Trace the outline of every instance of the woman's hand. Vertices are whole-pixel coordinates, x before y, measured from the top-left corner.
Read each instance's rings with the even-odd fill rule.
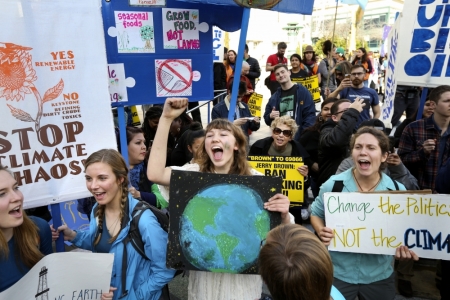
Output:
[[[309,176],[308,175],[308,167],[307,165],[303,165],[303,166],[298,167],[298,169],[297,169],[300,174],[305,177]]]
[[[65,241],[69,241],[73,240],[76,236],[76,232],[67,227],[67,225],[63,225],[59,227],[58,228],[58,236],[60,232],[63,232],[64,238]]]
[[[55,229],[54,229],[53,225],[50,225],[51,232],[52,236],[52,241],[56,241],[59,237],[59,232]]]
[[[234,125],[239,126],[243,125],[249,120],[246,118],[240,118],[233,121],[233,123]]]
[[[289,209],[290,201],[288,197],[282,194],[278,193],[269,199],[268,202],[264,203],[264,208],[270,211],[279,212],[281,213],[282,223],[288,223],[290,222]]]
[[[419,259],[419,258],[415,252],[411,250],[406,246],[401,246],[397,248],[396,247],[395,259],[400,260],[411,260],[418,261]]]
[[[140,200],[141,200],[141,193],[135,188],[131,186],[129,189],[129,191],[133,197],[134,198]]]
[[[113,293],[113,292],[118,289],[114,287],[110,287],[109,292],[107,293],[102,293],[101,300],[112,300],[114,296]]]
[[[164,104],[163,110],[162,117],[172,120],[181,115],[186,109],[188,105],[188,99],[186,98],[167,98]]]
[[[334,237],[334,233],[332,229],[327,227],[322,227],[318,233],[319,237],[325,246],[329,246],[331,242],[331,241]]]

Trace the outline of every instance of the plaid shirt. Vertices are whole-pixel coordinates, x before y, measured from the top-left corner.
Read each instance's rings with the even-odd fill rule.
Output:
[[[431,117],[423,119],[413,122],[406,126],[401,136],[399,145],[398,154],[404,164],[417,179],[420,189],[430,189],[435,191],[435,186],[436,176],[439,168],[438,164],[439,152],[439,146],[441,138],[441,130],[436,126],[432,115]],[[436,139],[436,146],[434,151],[427,155],[425,154],[422,144],[429,139]],[[450,147],[450,140],[449,135],[445,136],[446,142],[441,164],[445,163],[449,157]]]

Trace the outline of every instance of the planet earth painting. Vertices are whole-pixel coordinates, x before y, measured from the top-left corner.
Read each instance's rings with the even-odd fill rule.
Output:
[[[263,207],[263,201],[258,193],[248,187],[237,184],[217,184],[209,187],[201,191],[190,200],[180,218],[180,242],[183,253],[189,262],[200,270],[215,272],[240,273],[254,264],[258,257],[261,244],[270,229],[270,219],[269,214]]]

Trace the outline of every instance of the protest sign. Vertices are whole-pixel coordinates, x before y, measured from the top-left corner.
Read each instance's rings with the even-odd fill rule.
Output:
[[[121,53],[155,53],[155,46],[153,18],[152,12],[130,11],[114,11],[117,38],[118,52]]]
[[[262,242],[266,239],[267,233],[281,223],[281,215],[277,212],[270,212],[264,208],[264,203],[281,190],[281,178],[273,178],[261,176],[249,176],[179,171],[173,169],[171,177],[169,211],[170,209],[170,226],[167,256],[167,266],[173,268],[225,273],[257,274],[257,260]]]
[[[263,96],[262,94],[258,94],[254,92],[250,97],[248,102],[247,104],[249,108],[251,115],[257,117],[261,117],[262,105],[263,100]]]
[[[291,203],[291,206],[298,206],[302,204],[304,200],[304,177],[296,170],[301,166],[303,166],[303,161],[302,157],[278,156],[248,156],[249,165],[266,176],[275,176],[283,178],[282,193],[288,197]]]
[[[292,82],[297,83],[299,83],[309,90],[313,99],[315,103],[319,103],[320,101],[320,91],[318,78],[317,74],[312,76],[303,78],[291,78]]]
[[[130,7],[131,6],[164,6],[166,5],[166,1],[164,0],[129,0]]]
[[[36,2],[32,0],[0,0],[0,25],[2,29],[2,40],[0,46],[0,162],[12,171],[25,197],[24,207],[29,208],[83,198],[89,195],[85,184],[83,162],[93,152],[103,148],[117,148],[116,144],[108,90],[107,66],[100,8],[101,2],[84,0],[77,1],[51,0],[44,0]]]
[[[23,277],[15,284],[0,294],[0,300],[23,299],[53,299],[57,300],[78,299],[101,299],[101,294],[109,292],[114,255],[110,254],[78,252],[67,252],[63,253],[56,253],[45,256]]]
[[[413,250],[419,257],[450,260],[449,236],[450,232],[450,205],[448,201],[448,195],[428,194],[399,194],[325,193],[323,197],[324,201],[325,215],[327,227],[333,229],[335,236],[332,240],[328,250],[334,251],[381,254],[395,254],[395,249],[403,244]]]
[[[401,27],[399,32],[398,53],[402,53],[397,58],[397,65],[396,78],[399,85],[430,87],[435,87],[444,84],[450,80],[450,48],[448,47],[450,6],[444,2],[432,0],[426,1],[414,1],[408,2],[408,5],[404,5],[401,21]]]
[[[199,10],[193,9],[186,9],[162,8],[163,22],[164,49],[200,49],[199,30]]]
[[[225,32],[221,29],[219,27],[213,26],[213,62],[218,62],[222,63],[223,62],[224,52],[224,44]]]
[[[110,97],[111,102],[127,102],[128,100],[127,94],[127,90],[124,66],[123,64],[108,64],[109,89]]]
[[[392,128],[391,121],[393,115],[394,109],[394,102],[397,85],[397,75],[399,72],[400,67],[397,63],[400,56],[398,50],[400,29],[400,25],[402,21],[402,16],[400,15],[397,19],[394,25],[390,30],[388,38],[388,66],[385,72],[385,96],[383,105],[381,111],[381,119],[385,125],[386,128]]]

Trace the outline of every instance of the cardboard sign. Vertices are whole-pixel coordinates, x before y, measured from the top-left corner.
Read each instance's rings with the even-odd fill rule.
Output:
[[[167,256],[167,266],[173,268],[206,271],[220,273],[226,273],[257,274],[257,261],[261,245],[269,231],[281,223],[280,213],[270,212],[264,209],[264,203],[275,194],[281,190],[281,178],[270,178],[262,176],[248,176],[180,171],[172,170],[169,207],[170,213],[170,226]]]
[[[117,44],[119,53],[155,53],[155,42],[154,33],[153,14],[152,12],[130,11],[114,11],[115,18],[115,22],[117,33]]]
[[[262,94],[258,94],[254,92],[250,97],[248,102],[247,104],[249,108],[250,112],[252,116],[259,117],[261,118],[262,110],[263,95]]]
[[[199,28],[199,10],[193,9],[186,9],[162,8],[163,22],[164,49],[200,49]]]
[[[41,260],[23,277],[15,284],[0,294],[0,300],[21,299],[53,299],[57,300],[76,299],[101,299],[101,294],[109,292],[114,255],[112,254],[77,252],[67,252],[63,253],[55,253],[46,256]]]
[[[109,89],[110,97],[111,102],[128,102],[127,91],[126,80],[125,75],[124,64],[108,64]]]
[[[398,56],[396,66],[398,68],[396,78],[399,85],[434,87],[448,83],[450,79],[450,49],[448,45],[450,6],[444,2],[431,0],[429,1],[412,1],[404,6],[401,18],[401,26],[399,31],[398,52],[402,54]]]
[[[324,193],[324,202],[326,226],[334,230],[335,236],[332,240],[328,250],[359,253],[386,254],[394,255],[396,248],[402,245],[406,245],[420,257],[450,260],[450,205],[448,195],[428,194],[389,194],[335,193]]]
[[[305,88],[309,90],[313,99],[315,103],[319,103],[320,101],[320,91],[318,78],[317,74],[312,76],[304,78],[291,78],[292,82],[302,84]]]
[[[287,196],[291,202],[291,206],[301,206],[304,200],[304,177],[297,170],[299,167],[304,165],[302,157],[263,156],[248,156],[248,160],[251,167],[262,173],[266,176],[275,176],[283,178],[282,193]]]

